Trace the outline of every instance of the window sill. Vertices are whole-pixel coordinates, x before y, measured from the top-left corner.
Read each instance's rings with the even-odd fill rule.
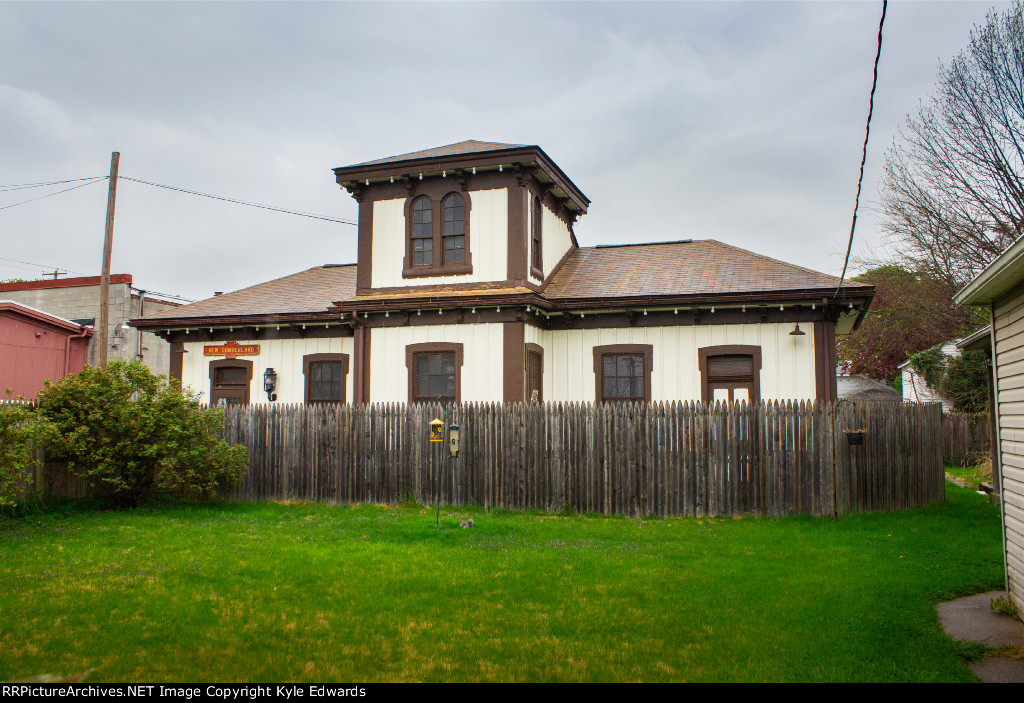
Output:
[[[471,263],[462,263],[436,267],[423,267],[403,268],[402,275],[403,278],[413,278],[434,277],[454,275],[465,275],[472,274],[473,268]]]

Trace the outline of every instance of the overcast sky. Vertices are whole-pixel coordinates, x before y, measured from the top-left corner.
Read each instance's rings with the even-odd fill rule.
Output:
[[[357,204],[335,184],[330,168],[468,139],[540,145],[593,202],[575,229],[580,245],[712,238],[837,276],[842,267],[856,187],[881,2],[779,2],[241,3],[66,3],[0,1],[0,186],[106,175],[112,150],[121,151],[120,175],[354,221]],[[356,261],[356,227],[239,206],[123,181],[118,188],[112,271],[134,274],[135,286],[199,299],[319,265]],[[983,23],[991,2],[892,2],[888,9],[855,255],[880,249],[877,182],[886,149],[904,120],[933,89],[937,68],[966,46],[973,25]],[[0,212],[0,278],[38,278],[44,267],[97,276],[101,260],[107,189],[102,182]],[[63,188],[69,185],[0,192],[0,208]]]

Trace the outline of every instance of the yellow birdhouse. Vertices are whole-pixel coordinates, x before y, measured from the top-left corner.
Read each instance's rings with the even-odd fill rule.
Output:
[[[440,420],[436,418],[429,423],[430,428],[429,439],[430,442],[444,442],[444,423]]]

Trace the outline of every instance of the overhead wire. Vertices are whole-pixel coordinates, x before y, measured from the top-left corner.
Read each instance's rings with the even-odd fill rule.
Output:
[[[106,176],[97,176],[95,177],[89,177],[43,182],[19,184],[14,184],[0,185],[0,192],[2,192],[55,185],[80,181],[91,180],[102,178]]]
[[[879,59],[882,47],[883,29],[887,6],[887,0],[883,0],[883,5],[881,17],[878,28],[876,57],[874,61],[873,78],[869,101],[869,109],[867,119],[855,201],[848,244],[841,276],[835,292],[833,298],[839,295],[848,265],[851,253],[857,219],[857,215],[862,187],[870,130],[874,98],[877,85]]]
[[[359,223],[355,221],[342,219],[306,212],[293,210],[247,201],[195,191],[187,189],[119,175],[119,180],[124,180],[184,193],[213,199],[272,211],[315,219],[355,226]]]
[[[0,206],[0,210],[4,210],[28,203],[33,202],[58,195],[69,191],[88,186],[100,181],[107,180],[107,176],[101,176],[87,182],[38,197],[4,206]]]

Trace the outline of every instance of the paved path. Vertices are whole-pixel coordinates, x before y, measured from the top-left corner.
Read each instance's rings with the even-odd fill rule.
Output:
[[[992,612],[990,606],[994,598],[1007,595],[1001,590],[963,598],[939,604],[937,608],[940,621],[948,634],[955,640],[972,640],[991,647],[1009,645],[1024,648],[1024,623],[1008,616]],[[986,658],[971,665],[972,670],[984,683],[1024,683],[1024,659],[996,658]]]

